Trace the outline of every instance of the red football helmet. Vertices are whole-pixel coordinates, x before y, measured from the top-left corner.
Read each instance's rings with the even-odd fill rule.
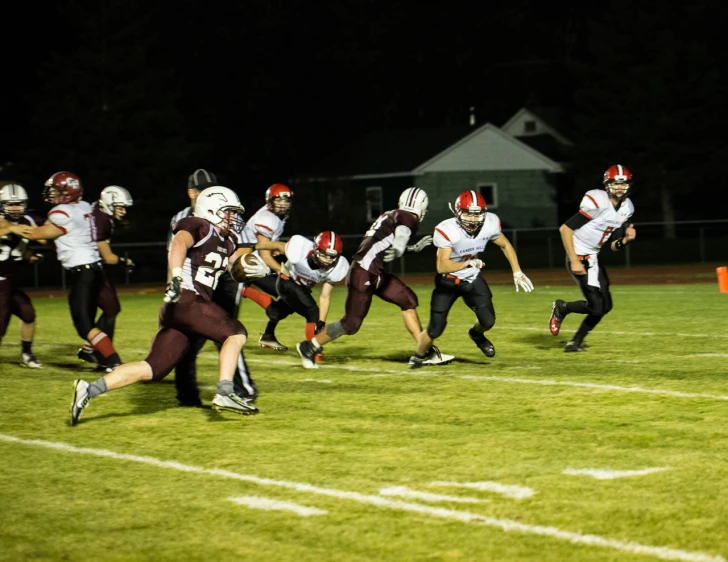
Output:
[[[82,184],[80,178],[76,175],[70,172],[63,171],[54,174],[44,183],[43,197],[46,202],[51,204],[68,203],[74,202],[80,200],[83,192]]]
[[[266,191],[265,197],[269,211],[283,219],[287,218],[292,205],[293,192],[289,187],[283,184],[272,184]]]
[[[623,200],[628,197],[632,187],[633,179],[632,173],[625,167],[621,165],[611,165],[605,172],[603,178],[603,184],[609,195]],[[614,188],[614,184],[619,184],[626,185],[626,188],[623,194],[619,198],[615,193]]]
[[[334,266],[337,262],[343,249],[343,241],[339,235],[332,231],[324,231],[316,236],[314,243],[314,252],[313,256],[315,261],[324,269],[328,269]]]
[[[473,236],[477,235],[485,221],[487,211],[487,207],[485,199],[482,194],[472,190],[461,192],[456,200],[453,212],[459,225],[468,235]]]

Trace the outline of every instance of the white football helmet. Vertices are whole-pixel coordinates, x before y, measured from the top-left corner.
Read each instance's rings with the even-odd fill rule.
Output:
[[[11,183],[0,188],[0,215],[4,216],[13,221],[17,221],[25,212],[27,208],[28,195],[25,189],[18,184]],[[22,206],[22,209],[9,212],[7,206]]]
[[[245,210],[236,193],[227,187],[217,186],[207,188],[200,192],[195,207],[194,216],[207,220],[211,223],[224,229],[228,228],[238,233],[241,232],[245,224],[242,216]]]
[[[113,216],[115,215],[115,207],[118,206],[126,208],[133,205],[133,200],[129,192],[124,188],[116,185],[112,185],[104,188],[101,192],[99,202],[101,208],[104,213]]]
[[[410,187],[403,191],[399,199],[399,209],[411,212],[417,215],[421,223],[424,219],[428,208],[429,201],[427,194],[421,189],[414,187]]]

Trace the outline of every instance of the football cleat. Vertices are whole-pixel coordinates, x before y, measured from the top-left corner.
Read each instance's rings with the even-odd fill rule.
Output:
[[[566,343],[564,348],[564,352],[584,352],[586,351],[584,347],[582,342],[579,342],[572,340]]]
[[[553,336],[557,336],[559,334],[560,328],[565,317],[565,314],[562,312],[565,301],[559,299],[554,302],[552,308],[552,314],[549,321],[549,327],[551,332]]]
[[[70,410],[70,422],[71,426],[75,426],[79,421],[82,411],[88,406],[90,399],[88,393],[89,383],[80,379],[74,381],[74,387],[73,398]]]
[[[299,343],[296,346],[297,351],[302,361],[303,367],[307,369],[315,369],[319,368],[315,361],[316,350],[315,350],[313,345],[310,341],[306,340]]]
[[[492,343],[482,334],[471,328],[468,333],[469,337],[484,354],[488,357],[493,357],[495,354],[495,349]]]
[[[409,367],[413,369],[423,366],[432,366],[449,364],[454,360],[454,356],[441,353],[437,347],[433,345],[424,357],[419,357],[415,355],[410,358]]]
[[[277,341],[275,335],[262,334],[260,338],[258,343],[261,347],[268,348],[278,351],[284,352],[288,350],[288,347],[284,345]]]
[[[41,368],[42,365],[36,358],[33,353],[22,353],[21,356],[23,364],[30,368]]]
[[[249,399],[243,398],[233,393],[231,393],[226,396],[220,394],[216,394],[212,402],[212,409],[219,411],[229,411],[244,415],[256,414],[260,411],[251,403]]]
[[[90,363],[97,364],[98,362],[93,352],[87,350],[82,347],[77,351],[77,357],[82,361]]]

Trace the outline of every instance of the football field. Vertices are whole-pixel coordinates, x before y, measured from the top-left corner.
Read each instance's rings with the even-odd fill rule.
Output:
[[[406,363],[415,348],[396,307],[376,299],[360,333],[326,346],[326,363],[318,370],[302,369],[294,344],[303,338],[303,319],[293,316],[280,324],[277,338],[291,348],[281,354],[256,346],[267,318],[254,302],[244,302],[240,317],[251,335],[245,354],[260,391],[260,415],[247,417],[215,412],[208,407],[217,387],[217,353],[210,342],[202,351],[197,368],[205,408],[177,408],[173,378],[114,391],[92,401],[75,428],[67,424],[74,378],[96,379],[98,375],[74,356],[81,343],[74,332],[65,298],[33,298],[38,314],[35,353],[45,368],[36,371],[19,366],[18,323],[14,318],[0,349],[0,560],[143,560],[402,561],[622,561],[643,560],[720,561],[728,558],[728,298],[712,283],[668,285],[613,285],[614,309],[587,339],[587,353],[564,354],[563,346],[582,318],[571,314],[556,338],[547,329],[553,299],[578,300],[576,286],[537,286],[533,294],[516,293],[511,284],[492,285],[498,322],[488,335],[498,352],[487,359],[466,336],[475,316],[461,301],[455,304],[438,347],[457,359],[447,366],[409,371]],[[161,292],[122,295],[115,342],[123,361],[143,360],[156,327]],[[428,322],[431,284],[416,285],[422,322]],[[335,288],[329,319],[341,317],[345,290]]]

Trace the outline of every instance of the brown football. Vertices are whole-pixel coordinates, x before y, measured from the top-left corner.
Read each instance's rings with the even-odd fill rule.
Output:
[[[252,253],[244,254],[244,255],[234,263],[231,269],[231,274],[233,278],[237,281],[242,283],[249,281],[243,267],[244,262],[250,265],[254,265],[258,263],[258,256]]]

